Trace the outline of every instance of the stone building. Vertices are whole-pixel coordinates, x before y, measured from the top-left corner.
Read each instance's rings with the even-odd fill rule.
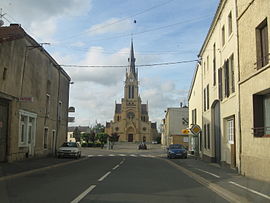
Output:
[[[122,98],[121,104],[115,103],[115,111],[113,121],[107,122],[106,125],[105,132],[110,135],[113,133],[117,133],[120,137],[119,136],[119,141],[128,142],[149,142],[153,140],[157,135],[157,131],[156,124],[149,121],[148,108],[148,103],[143,105],[139,94],[139,90],[138,71],[135,67],[135,60],[133,46],[133,42],[131,42],[131,46],[128,71],[126,73],[126,77],[124,91],[124,98]]]
[[[45,156],[49,154],[54,154],[56,149],[66,140],[67,130],[69,91],[70,78],[66,73],[48,53],[45,49],[30,36],[17,24],[11,24],[10,26],[4,27],[0,27],[0,161],[8,161],[19,160],[31,157]]]
[[[252,177],[267,181],[270,181],[270,174],[269,170],[270,166],[270,153],[269,149],[270,145],[270,78],[269,48],[270,44],[269,38],[270,28],[270,1],[266,0],[238,0],[238,7],[237,5],[238,16],[237,20],[239,32],[239,79],[240,101],[240,113],[241,121],[240,126],[241,134],[240,143],[241,141],[240,156],[241,162],[240,169],[241,173]]]

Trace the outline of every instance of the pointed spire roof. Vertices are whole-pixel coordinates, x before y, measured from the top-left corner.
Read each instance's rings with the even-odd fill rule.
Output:
[[[132,73],[136,78],[135,64],[135,60],[136,60],[134,56],[133,42],[133,38],[131,41],[130,57],[128,60],[129,62],[129,74],[130,74]]]

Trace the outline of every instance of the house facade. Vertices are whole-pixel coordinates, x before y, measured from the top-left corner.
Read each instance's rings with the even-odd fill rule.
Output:
[[[182,144],[188,147],[189,139],[189,138],[188,134],[185,134],[181,131],[188,128],[188,107],[185,106],[183,107],[167,108],[165,118],[163,121],[162,142],[163,145],[167,146],[171,144]]]
[[[24,159],[30,157],[46,156],[49,154],[54,154],[57,148],[66,140],[68,116],[69,88],[70,78],[51,56],[47,53],[45,49],[30,36],[18,24],[14,24],[7,27],[0,27],[0,100],[0,141],[0,161],[11,161]]]
[[[240,153],[241,163],[241,173],[258,179],[270,181],[270,174],[269,170],[270,166],[270,153],[269,149],[270,145],[270,80],[269,45],[270,47],[269,39],[270,27],[269,29],[270,17],[270,1],[257,0],[253,1],[249,0],[238,0],[238,15],[239,43],[239,71],[240,109],[241,122],[240,126],[241,134],[241,149]]]
[[[119,136],[119,141],[126,142],[150,142],[155,139],[157,135],[157,131],[156,124],[151,122],[149,119],[148,110],[148,103],[143,105],[140,97],[139,92],[138,70],[135,69],[135,59],[134,55],[133,42],[131,42],[131,48],[129,62],[129,68],[126,73],[126,77],[124,91],[124,97],[119,105],[117,102],[115,105],[115,111],[113,121],[107,122],[106,125],[105,132],[110,135],[116,132]]]

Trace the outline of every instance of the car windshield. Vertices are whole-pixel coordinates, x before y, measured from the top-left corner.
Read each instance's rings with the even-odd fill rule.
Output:
[[[178,144],[173,144],[175,145],[170,145],[169,148],[172,149],[184,149],[186,148],[182,145]]]
[[[77,144],[74,142],[67,142],[63,143],[62,147],[77,147]]]

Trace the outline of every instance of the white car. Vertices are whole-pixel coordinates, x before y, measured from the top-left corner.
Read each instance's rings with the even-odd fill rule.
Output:
[[[59,148],[57,152],[57,156],[58,158],[65,157],[69,157],[80,158],[81,156],[81,152],[80,145],[78,143],[74,142],[64,142],[60,148]]]

